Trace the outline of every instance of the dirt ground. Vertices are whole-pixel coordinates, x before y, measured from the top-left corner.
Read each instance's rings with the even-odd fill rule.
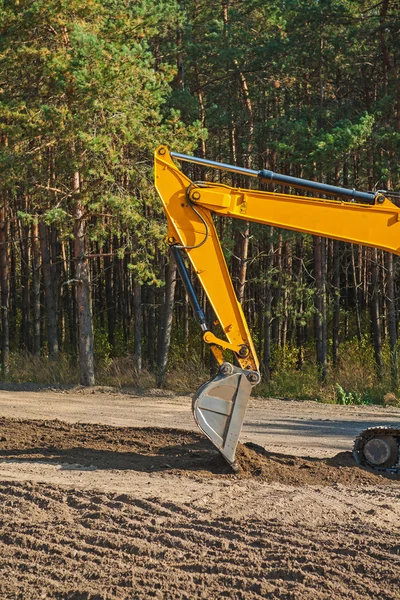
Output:
[[[38,599],[51,598],[75,600],[232,598],[337,599],[383,598],[400,600],[400,481],[356,468],[350,453],[353,437],[366,426],[385,423],[400,424],[400,410],[392,408],[334,406],[273,400],[252,400],[238,453],[240,472],[234,476],[210,443],[195,430],[188,397],[128,395],[102,389],[91,395],[75,389],[64,393],[53,391],[0,391],[0,599]]]

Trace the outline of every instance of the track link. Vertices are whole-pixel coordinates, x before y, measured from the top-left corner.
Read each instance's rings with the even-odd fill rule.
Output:
[[[366,429],[359,434],[359,435],[355,440],[353,451],[353,455],[356,462],[359,466],[364,466],[369,468],[376,472],[390,474],[400,474],[400,428],[385,426],[375,427]],[[389,466],[379,466],[369,461],[365,453],[367,443],[377,438],[380,439],[390,438],[394,439],[397,444],[397,461],[393,464]]]

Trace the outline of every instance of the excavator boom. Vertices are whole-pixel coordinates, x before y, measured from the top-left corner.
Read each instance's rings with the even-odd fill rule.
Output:
[[[219,369],[215,377],[201,386],[194,396],[193,413],[198,426],[219,450],[231,466],[236,470],[235,453],[252,387],[260,381],[259,364],[252,338],[240,304],[237,299],[213,220],[213,214],[240,219],[325,237],[380,248],[400,255],[400,210],[381,192],[361,192],[278,174],[264,170],[259,172],[195,157],[169,152],[165,146],[160,146],[155,153],[155,185],[162,202],[168,224],[168,243],[203,333],[203,340],[208,344],[216,359]],[[173,159],[191,162],[252,177],[336,197],[330,199],[252,190],[207,182],[191,181],[176,165]],[[359,464],[366,464],[376,469],[398,469],[400,436],[395,428],[387,435],[380,430],[376,436],[369,429],[368,440],[361,437],[355,452],[355,457]],[[218,335],[211,330],[198,300],[184,258],[187,257],[217,317],[219,329]],[[235,365],[225,358],[227,350],[233,354]]]

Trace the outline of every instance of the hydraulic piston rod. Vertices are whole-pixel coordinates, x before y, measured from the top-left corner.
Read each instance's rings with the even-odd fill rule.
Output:
[[[187,293],[190,302],[193,310],[194,316],[199,320],[201,327],[203,331],[207,331],[208,329],[204,312],[201,307],[188,273],[185,266],[183,259],[180,253],[179,246],[171,246],[170,250]]]
[[[376,201],[384,201],[384,195],[380,192],[362,192],[355,190],[326,184],[301,178],[294,177],[273,172],[265,169],[258,171],[228,164],[192,156],[171,152],[171,156],[181,161],[185,161],[204,166],[258,178],[263,181],[280,184],[296,188],[353,200],[369,204],[375,204]]]

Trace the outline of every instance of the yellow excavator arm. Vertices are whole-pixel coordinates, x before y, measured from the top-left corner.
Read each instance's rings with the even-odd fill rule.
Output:
[[[218,375],[201,386],[194,397],[193,406],[194,417],[200,428],[220,451],[227,461],[236,469],[235,453],[251,389],[260,381],[259,363],[249,329],[240,304],[237,299],[212,217],[215,214],[379,248],[400,254],[400,210],[381,192],[361,192],[277,174],[270,171],[255,171],[171,152],[163,145],[155,151],[155,185],[162,202],[168,224],[168,243],[194,310],[203,331],[203,339],[210,346],[219,366]],[[192,182],[176,165],[173,159],[202,164],[206,166],[235,172],[336,197],[332,200],[238,188],[207,182]],[[223,336],[218,337],[210,331],[183,258],[186,254],[217,317]],[[224,360],[226,349],[234,353],[236,365]]]

